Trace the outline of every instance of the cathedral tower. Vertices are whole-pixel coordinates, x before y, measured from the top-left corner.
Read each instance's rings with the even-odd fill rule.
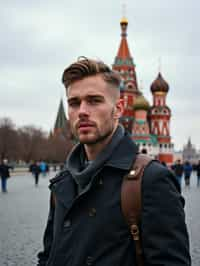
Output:
[[[117,55],[114,62],[113,66],[113,70],[118,71],[121,75],[122,79],[122,83],[120,87],[121,97],[123,100],[125,109],[123,115],[121,119],[121,123],[126,127],[124,128],[128,129],[130,133],[132,131],[133,121],[134,114],[133,107],[136,97],[140,94],[138,89],[137,80],[134,61],[129,50],[127,39],[127,33],[128,21],[125,17],[123,18],[122,18],[120,22],[121,30],[121,40]]]
[[[151,107],[149,115],[150,125],[151,134],[157,136],[157,140],[159,145],[159,151],[158,158],[160,161],[164,161],[167,163],[172,163],[173,161],[173,157],[172,153],[173,145],[171,144],[170,127],[171,111],[169,107],[167,106],[166,101],[166,97],[169,90],[169,86],[168,84],[163,78],[160,72],[159,72],[158,76],[152,84],[151,87],[151,91],[153,95],[153,106]]]

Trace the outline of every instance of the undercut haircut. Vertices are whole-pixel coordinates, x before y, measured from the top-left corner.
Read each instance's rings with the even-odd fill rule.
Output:
[[[62,81],[66,89],[73,83],[77,81],[81,80],[85,78],[97,75],[101,75],[103,79],[106,83],[112,87],[114,87],[118,90],[119,90],[121,79],[120,74],[110,69],[106,64],[101,61],[90,59],[83,57],[79,57],[78,60],[65,69],[62,77]]]

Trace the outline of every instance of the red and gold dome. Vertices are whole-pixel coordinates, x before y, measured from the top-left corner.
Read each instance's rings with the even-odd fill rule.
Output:
[[[169,87],[168,83],[164,80],[160,72],[159,72],[158,76],[153,82],[151,86],[151,91],[152,93],[159,92],[163,92],[167,93],[169,91]]]

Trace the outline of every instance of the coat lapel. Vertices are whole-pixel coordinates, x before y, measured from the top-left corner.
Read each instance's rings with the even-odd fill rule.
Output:
[[[55,179],[53,183],[50,187],[50,188],[54,193],[57,201],[58,201],[67,209],[69,209],[71,206],[76,196],[76,185],[73,179],[68,171],[66,171],[58,181]]]

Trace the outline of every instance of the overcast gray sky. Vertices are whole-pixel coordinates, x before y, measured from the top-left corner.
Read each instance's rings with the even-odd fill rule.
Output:
[[[64,0],[56,1],[28,0],[9,0],[0,2],[0,117],[6,116],[11,118],[17,126],[33,124],[42,128],[47,131],[53,128],[61,96],[65,99],[65,94],[61,79],[62,73],[65,67],[82,55],[100,59],[111,65],[117,52],[120,41],[120,29],[119,22],[122,16],[122,2],[127,3],[126,16],[129,20],[128,35],[129,48],[135,61],[138,81],[142,80],[144,94],[151,103],[152,99],[149,87],[158,74],[159,56],[162,62],[162,74],[170,86],[167,102],[172,111],[171,130],[172,139],[176,149],[180,149],[187,142],[189,135],[195,145],[200,149],[200,107],[199,103],[200,95],[200,0],[170,0],[166,1],[160,0],[149,1],[145,0],[103,0],[99,1],[91,0]]]

